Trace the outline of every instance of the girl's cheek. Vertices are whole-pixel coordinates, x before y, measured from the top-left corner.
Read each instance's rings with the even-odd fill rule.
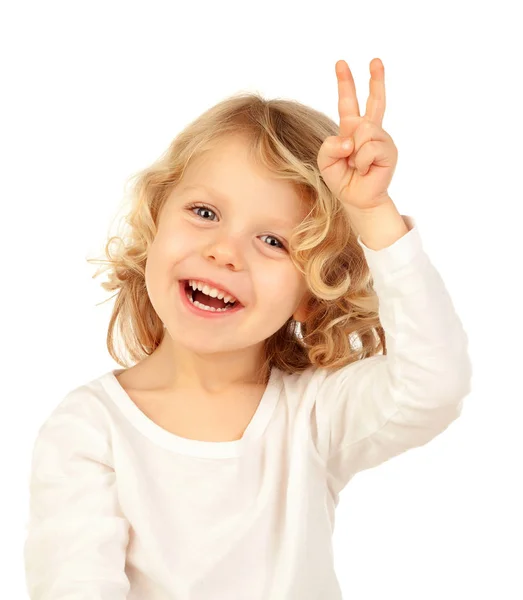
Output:
[[[173,228],[163,230],[161,235],[157,239],[162,249],[162,253],[169,255],[173,258],[181,254],[186,253],[188,249],[194,247],[196,240],[194,232],[189,231],[187,227],[181,225]]]

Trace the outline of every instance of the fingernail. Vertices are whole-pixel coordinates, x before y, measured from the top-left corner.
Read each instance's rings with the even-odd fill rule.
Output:
[[[342,142],[342,148],[346,150],[350,149],[352,145],[352,139],[349,138]]]

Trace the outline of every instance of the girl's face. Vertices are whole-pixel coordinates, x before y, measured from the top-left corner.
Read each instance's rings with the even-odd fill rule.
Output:
[[[150,248],[146,266],[146,284],[151,303],[173,339],[196,352],[210,353],[236,351],[258,344],[280,329],[290,316],[303,321],[305,301],[308,296],[305,280],[293,264],[288,253],[288,243],[293,228],[300,223],[306,214],[306,208],[290,183],[272,179],[249,161],[245,142],[240,138],[228,138],[221,145],[190,164],[184,174],[183,179],[172,192],[161,211],[157,235]],[[179,282],[188,279],[209,279],[228,289],[244,306],[241,310],[215,318],[205,318],[193,312],[185,305]]]

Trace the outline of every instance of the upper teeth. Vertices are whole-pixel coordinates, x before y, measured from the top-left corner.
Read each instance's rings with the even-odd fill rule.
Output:
[[[205,294],[219,299],[223,299],[224,302],[229,302],[231,303],[236,301],[236,298],[230,295],[223,291],[196,280],[189,280],[189,285],[195,290],[200,290]]]

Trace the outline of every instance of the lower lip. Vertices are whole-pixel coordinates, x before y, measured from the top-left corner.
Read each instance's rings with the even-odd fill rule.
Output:
[[[187,293],[185,288],[186,282],[184,281],[179,281],[179,287],[183,304],[185,305],[190,312],[200,317],[213,319],[226,317],[239,312],[244,308],[242,305],[238,304],[233,308],[225,311],[214,311],[202,309],[192,303],[187,296]]]

